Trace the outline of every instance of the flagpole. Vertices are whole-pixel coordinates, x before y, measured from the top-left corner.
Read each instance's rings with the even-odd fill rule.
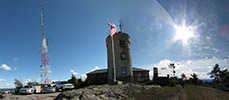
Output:
[[[114,82],[116,82],[116,70],[115,63],[115,59],[114,46],[113,35],[112,37],[110,26],[109,28],[109,32],[111,37],[112,47],[112,51],[113,61],[114,75]],[[109,18],[108,21],[109,23]]]

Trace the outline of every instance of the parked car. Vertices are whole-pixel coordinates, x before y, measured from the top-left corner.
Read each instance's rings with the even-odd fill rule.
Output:
[[[57,82],[56,85],[56,90],[58,91],[62,91],[68,89],[73,89],[74,87],[75,86],[71,83],[67,82]]]
[[[15,92],[15,94],[19,94],[19,90],[23,87],[16,87]]]
[[[6,90],[2,91],[2,94],[9,94],[10,92],[10,90]]]
[[[13,89],[14,90],[10,90],[11,95],[12,94],[15,94],[15,90]]]
[[[54,86],[51,86],[51,84],[44,84],[43,86],[42,84],[42,88],[41,93],[46,93],[55,92],[56,90],[55,84]]]
[[[27,85],[25,86],[19,90],[19,94],[32,94],[36,92],[34,91],[36,91],[34,86],[32,85]]]

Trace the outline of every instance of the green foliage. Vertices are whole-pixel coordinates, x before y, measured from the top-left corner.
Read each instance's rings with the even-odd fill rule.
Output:
[[[214,78],[214,81],[218,83],[219,83],[220,79],[220,74],[219,76],[220,71],[219,64],[216,64],[213,69],[210,73]]]
[[[147,85],[155,85],[155,84],[152,80],[145,83]]]
[[[199,81],[199,80],[196,74],[194,73],[190,75],[193,77],[191,78],[190,79],[192,83],[192,84],[196,85],[200,84]]]
[[[39,85],[39,83],[37,82],[28,82],[28,85]]]
[[[16,87],[23,87],[23,84],[21,83],[22,82],[17,79],[16,78],[14,83]]]
[[[81,79],[77,79],[72,73],[72,78],[68,80],[68,82],[73,84],[75,86],[73,87],[77,89],[82,87],[82,83]]]
[[[221,70],[220,69],[218,64],[216,64],[210,74],[214,77],[214,84],[216,87],[217,88],[224,90],[229,91],[229,71],[227,69]]]
[[[170,81],[169,79],[169,86],[170,86],[174,87],[176,84],[176,80],[175,79],[171,79]]]
[[[153,80],[153,82],[161,86],[168,86],[169,84],[169,78],[165,77],[159,77],[155,80]]]

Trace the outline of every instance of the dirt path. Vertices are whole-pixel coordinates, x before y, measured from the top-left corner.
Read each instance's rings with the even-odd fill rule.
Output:
[[[182,100],[187,100],[187,95],[184,89],[181,89],[181,90],[178,94],[179,99]]]
[[[187,97],[187,95],[184,89],[181,89],[179,93],[175,96],[173,97],[167,98],[167,100],[188,100]]]

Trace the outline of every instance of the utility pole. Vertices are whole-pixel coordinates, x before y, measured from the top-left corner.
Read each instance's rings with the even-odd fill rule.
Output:
[[[172,67],[173,78],[174,76],[175,78],[175,67],[174,63],[170,63],[170,65],[168,66]]]
[[[121,34],[122,32],[122,28],[123,24],[122,26],[122,20],[120,18],[119,22],[120,22],[119,26]]]

